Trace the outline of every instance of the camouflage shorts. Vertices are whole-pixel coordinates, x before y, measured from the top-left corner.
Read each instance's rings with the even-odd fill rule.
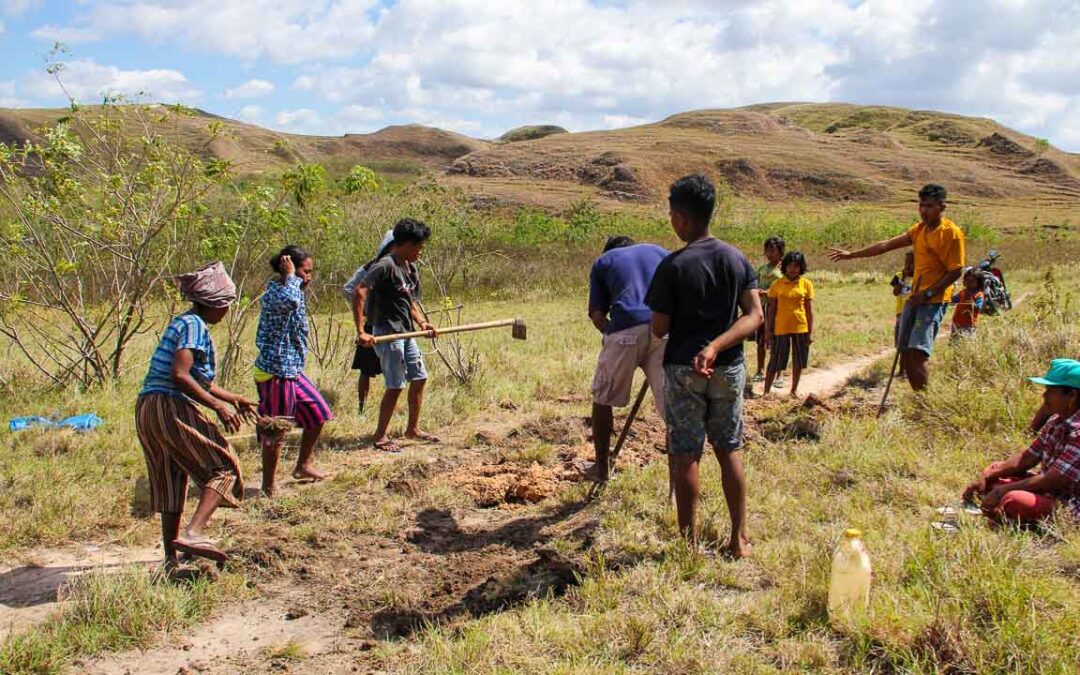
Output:
[[[675,455],[701,455],[706,438],[717,451],[730,452],[740,449],[743,442],[742,405],[745,376],[744,366],[741,362],[735,365],[718,367],[712,377],[707,380],[694,372],[691,366],[669,364],[665,366],[665,416],[668,427],[668,439],[669,453]]]

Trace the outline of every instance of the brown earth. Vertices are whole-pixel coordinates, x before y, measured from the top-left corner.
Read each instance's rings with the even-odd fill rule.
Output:
[[[1051,149],[1036,160],[1035,139],[984,119],[924,111],[841,104],[767,104],[731,110],[701,110],[674,115],[659,122],[625,129],[558,135],[511,144],[492,146],[457,159],[451,168],[451,181],[466,188],[510,196],[522,189],[521,181],[577,184],[603,196],[624,201],[656,200],[674,177],[700,171],[726,180],[737,195],[775,200],[810,199],[824,201],[891,202],[909,197],[913,182],[941,181],[956,198],[1007,199],[1030,196],[1053,197],[1073,203],[1080,202],[1080,156]]]
[[[348,134],[336,137],[308,136],[278,132],[188,108],[184,114],[164,120],[165,108],[158,106],[125,106],[116,109],[121,111],[126,130],[135,135],[143,123],[157,126],[165,134],[206,158],[224,159],[232,162],[240,173],[258,173],[281,170],[302,163],[317,162],[333,168],[343,168],[360,163],[391,163],[390,169],[426,168],[440,171],[458,157],[487,147],[490,143],[451,132],[420,125],[391,126],[370,134]],[[65,109],[0,109],[0,143],[20,143],[35,136],[37,130],[55,123],[71,113]],[[101,118],[101,106],[84,106],[81,114],[92,120]],[[221,125],[221,134],[211,140],[210,125]]]
[[[515,130],[513,142],[493,143],[419,125],[393,126],[374,133],[324,137],[280,133],[195,110],[180,118],[173,132],[180,142],[208,157],[229,159],[242,174],[275,171],[303,162],[319,162],[335,169],[366,162],[386,172],[427,168],[445,174],[443,181],[494,202],[562,205],[585,196],[602,196],[618,202],[656,202],[672,179],[690,172],[703,172],[727,181],[737,195],[778,201],[861,202],[895,204],[909,201],[912,185],[932,181],[947,185],[954,201],[1022,203],[1036,196],[1042,208],[1074,209],[1080,202],[1080,155],[1038,147],[1035,139],[986,119],[900,108],[843,104],[777,103],[722,110],[701,110],[677,114],[659,122],[624,129],[542,135],[535,126]],[[19,142],[44,125],[60,119],[67,110],[0,110],[0,142]],[[152,124],[160,109],[128,107],[124,114],[135,130],[138,109]],[[207,129],[212,124],[222,125],[224,133],[210,143]],[[84,115],[100,114],[100,108],[87,106]]]

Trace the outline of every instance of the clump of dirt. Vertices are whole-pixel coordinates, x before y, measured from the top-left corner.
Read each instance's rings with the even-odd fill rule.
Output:
[[[277,441],[281,439],[295,427],[293,419],[284,417],[277,417],[263,416],[257,421],[256,426],[259,433],[269,440]]]
[[[979,141],[978,146],[984,148],[993,153],[1002,156],[1014,158],[1025,158],[1033,156],[1033,152],[1025,148],[1019,144],[998,132],[995,132]]]
[[[448,476],[448,481],[471,497],[476,505],[482,507],[497,507],[506,504],[538,503],[561,492],[566,483],[579,482],[584,479],[584,467],[573,459],[555,467],[544,466],[536,462],[527,467],[510,462],[506,462],[461,468]]]
[[[588,439],[588,430],[592,419],[568,416],[529,422],[507,433],[507,439],[537,439],[555,445],[564,445],[571,446],[585,443]]]

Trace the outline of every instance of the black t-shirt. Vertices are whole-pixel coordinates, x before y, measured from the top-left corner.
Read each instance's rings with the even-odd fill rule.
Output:
[[[672,317],[670,331],[664,359],[665,364],[691,365],[694,357],[711,341],[730,328],[740,316],[739,299],[744,290],[757,288],[757,274],[745,256],[735,247],[711,237],[690,244],[666,257],[656,270],[646,300],[652,311]],[[743,361],[743,346],[740,342],[717,356],[716,365],[733,365]]]
[[[383,257],[371,265],[363,276],[360,284],[370,289],[368,322],[375,327],[387,327],[396,333],[407,332],[412,329],[411,309],[413,300],[420,298],[420,286],[419,277],[414,267],[409,263],[399,266],[391,254]]]

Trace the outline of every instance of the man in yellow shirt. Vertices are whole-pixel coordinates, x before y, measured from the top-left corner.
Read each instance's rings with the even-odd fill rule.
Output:
[[[956,224],[942,216],[946,206],[946,189],[940,185],[928,184],[919,191],[919,221],[902,234],[855,251],[831,248],[829,256],[834,261],[873,257],[907,246],[913,247],[915,257],[914,284],[901,317],[901,332],[898,347],[901,351],[901,365],[913,390],[921,390],[926,386],[929,376],[927,362],[950,299],[954,284],[962,275],[965,264],[964,234]]]

